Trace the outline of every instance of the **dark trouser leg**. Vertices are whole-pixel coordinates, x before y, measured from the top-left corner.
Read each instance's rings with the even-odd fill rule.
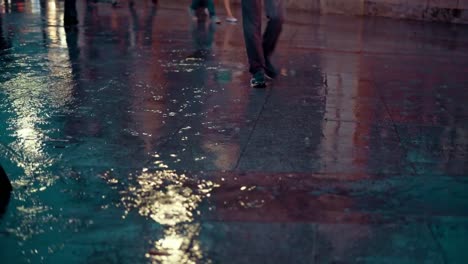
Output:
[[[249,71],[253,74],[264,69],[265,67],[265,63],[264,54],[262,46],[261,24],[262,16],[262,0],[242,0],[243,27],[245,44],[246,46],[249,64]]]
[[[191,3],[190,7],[192,10],[196,10],[202,6],[202,3],[208,10],[210,18],[211,17],[216,16],[215,6],[214,4],[214,0],[192,0],[192,5]]]
[[[200,7],[201,1],[202,0],[192,0],[192,2],[190,6],[190,7],[192,10],[196,10]]]
[[[262,45],[265,58],[268,61],[274,50],[282,30],[282,26],[284,19],[284,15],[283,0],[265,0],[264,2],[265,6],[265,10],[266,14],[269,19],[265,32],[263,36],[263,41]]]
[[[76,0],[65,0],[64,7],[64,24],[65,26],[76,25],[78,24],[78,17],[76,7]]]
[[[214,0],[206,0],[207,2],[207,7],[209,14],[210,17],[212,17],[216,16],[215,6],[214,4]]]

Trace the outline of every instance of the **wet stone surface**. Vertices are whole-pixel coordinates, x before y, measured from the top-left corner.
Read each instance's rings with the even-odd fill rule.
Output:
[[[290,11],[274,59],[282,74],[265,90],[250,89],[241,25],[223,23],[218,26],[190,21],[183,1],[168,1],[155,6],[149,1],[137,2],[131,9],[124,0],[115,9],[108,3],[78,3],[79,26],[66,30],[62,27],[63,3],[59,1],[26,1],[0,3],[0,162],[12,182],[13,190],[7,210],[0,220],[0,258],[8,263],[465,263],[467,258],[468,198],[468,107],[468,33],[467,27],[417,22],[318,15]]]

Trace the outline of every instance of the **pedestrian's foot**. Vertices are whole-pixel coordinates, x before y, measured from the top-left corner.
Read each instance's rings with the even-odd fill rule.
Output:
[[[226,21],[232,23],[237,23],[238,19],[237,21],[237,18],[230,16],[232,17],[228,17],[227,16]]]
[[[265,64],[266,62],[265,76],[270,79],[274,79],[278,76],[278,72],[276,68],[274,66],[270,61],[269,59],[266,59]]]
[[[251,80],[250,83],[252,88],[266,88],[265,75],[263,71],[258,71],[253,75]]]
[[[221,20],[216,16],[212,16],[211,19],[211,21],[217,24],[221,24]]]
[[[198,20],[198,18],[196,14],[196,11],[190,7],[189,6],[188,10],[190,18],[194,21]]]

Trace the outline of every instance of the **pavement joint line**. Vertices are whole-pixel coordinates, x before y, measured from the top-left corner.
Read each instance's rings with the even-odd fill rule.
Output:
[[[408,149],[406,148],[405,147],[403,143],[402,138],[399,132],[393,117],[387,104],[379,89],[377,89],[377,92],[380,99],[385,109],[385,110],[389,117],[391,122],[391,124],[395,132],[398,139],[398,141],[401,147],[402,148],[406,150],[406,153],[408,153]],[[415,165],[414,162],[410,161],[408,161],[409,164],[411,168],[414,177],[419,175]]]
[[[426,58],[426,54],[411,53],[393,52],[381,52],[366,50],[346,50],[334,49],[319,47],[309,47],[301,46],[295,45],[297,46],[290,46],[289,45],[287,49],[279,47],[278,51],[288,50],[311,51],[315,52],[328,53],[351,54],[357,54],[367,56],[379,56],[396,57],[396,56],[408,58],[408,57],[415,58]],[[443,58],[447,56],[446,54],[433,54],[434,57],[438,57]],[[459,57],[468,57],[467,55],[458,54]]]
[[[244,154],[248,147],[249,143],[257,125],[258,121],[264,110],[266,104],[270,98],[272,94],[272,90],[268,88],[268,92],[262,105],[261,109],[258,114],[254,122],[254,124],[250,132],[244,147],[243,148],[236,163],[236,164],[232,170],[232,171],[236,171]]]
[[[293,46],[292,45],[293,41],[295,38],[299,30],[300,29],[296,29],[292,35],[289,40],[289,45]]]

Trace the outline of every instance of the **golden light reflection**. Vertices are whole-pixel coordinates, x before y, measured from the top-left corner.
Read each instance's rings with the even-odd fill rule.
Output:
[[[24,159],[22,164],[26,175],[32,175],[35,170],[40,166],[41,162],[34,162],[37,161],[43,161],[47,159],[47,157],[43,152],[43,140],[45,136],[43,132],[37,128],[37,124],[44,121],[40,116],[38,109],[36,108],[38,104],[34,104],[34,98],[30,96],[24,96],[18,89],[14,89],[21,95],[17,96],[13,92],[11,97],[16,97],[16,100],[11,100],[12,104],[12,109],[17,113],[17,118],[9,122],[11,128],[15,130],[16,141],[12,143],[10,147]],[[13,80],[12,83],[20,83]]]
[[[142,172],[136,179],[137,185],[129,187],[128,190],[124,191],[122,201],[127,209],[127,213],[133,209],[137,209],[140,215],[148,217],[160,224],[166,227],[164,237],[154,243],[154,247],[145,255],[154,263],[197,263],[203,259],[203,253],[201,249],[201,245],[197,238],[199,234],[200,227],[200,223],[193,223],[194,219],[194,215],[203,199],[209,196],[210,193],[217,185],[210,181],[204,180],[195,180],[171,170],[166,170],[150,172],[144,168]],[[203,263],[210,263],[205,258]],[[159,166],[162,162],[157,162]]]
[[[54,19],[56,18],[57,14],[57,10],[55,1],[48,1],[47,4],[47,11],[48,13],[47,20],[49,23],[50,24],[54,24]]]
[[[10,110],[15,113],[15,118],[7,120],[9,127],[14,133],[16,140],[9,145],[12,154],[18,157],[17,163],[24,171],[24,175],[12,182],[14,188],[23,190],[14,194],[16,200],[27,203],[16,208],[21,215],[21,217],[17,224],[17,228],[7,229],[10,233],[24,240],[28,239],[43,232],[42,228],[37,223],[37,216],[41,215],[43,221],[49,221],[53,217],[49,215],[44,215],[48,208],[37,197],[34,193],[45,191],[48,187],[53,185],[57,179],[49,174],[37,173],[56,162],[54,158],[44,151],[44,142],[47,137],[46,132],[38,127],[38,124],[42,124],[47,123],[44,112],[43,98],[38,95],[45,87],[36,79],[21,75],[7,82],[8,87],[13,87],[9,91],[11,105]]]
[[[163,264],[176,263],[192,264],[199,263],[203,260],[203,263],[211,263],[211,261],[204,258],[201,248],[201,244],[198,238],[201,226],[197,223],[189,223],[187,224],[183,224],[176,227],[170,227],[165,230],[163,238],[154,243],[154,248],[147,253],[146,257],[150,259],[154,263],[165,263]]]
[[[65,30],[63,26],[63,12],[58,12],[57,7],[55,1],[48,1],[47,6],[47,15],[46,13],[47,21],[47,28],[46,28],[48,36],[51,42],[51,47],[67,48],[66,35]]]
[[[53,120],[53,116],[73,98],[72,92],[73,90],[68,52],[66,48],[66,36],[63,27],[56,27],[57,23],[49,23],[44,29],[52,45],[37,52],[35,56],[28,56],[11,63],[17,63],[18,73],[12,78],[4,82],[6,100],[9,104],[7,108],[10,116],[5,122],[9,126],[5,133],[9,133],[15,140],[6,146],[7,152],[3,152],[4,155],[10,155],[9,159],[14,161],[24,172],[22,176],[12,182],[15,189],[23,191],[14,193],[14,199],[19,202],[19,206],[15,208],[19,216],[17,226],[7,231],[24,240],[28,239],[43,232],[40,222],[50,222],[55,216],[46,213],[52,209],[39,193],[44,192],[57,181],[58,176],[51,175],[47,169],[59,161],[60,155],[50,152],[47,147],[53,131],[46,128]],[[62,17],[56,7],[54,1],[48,1],[47,21],[61,21]],[[38,1],[31,1],[32,11],[36,12]],[[44,70],[49,70],[47,76],[43,74]]]

